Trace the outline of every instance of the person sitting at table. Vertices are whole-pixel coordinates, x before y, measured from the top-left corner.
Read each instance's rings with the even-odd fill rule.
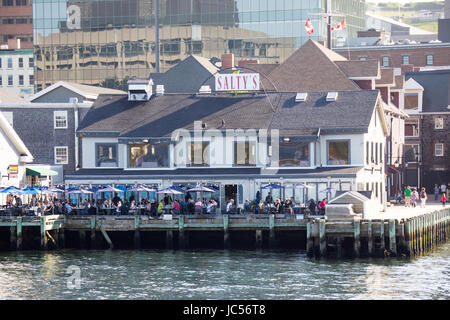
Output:
[[[87,214],[90,215],[96,215],[97,213],[97,207],[93,204],[95,203],[89,203],[89,206]]]
[[[227,204],[226,207],[226,212],[229,213],[233,213],[235,209],[234,203],[234,199],[231,198]]]
[[[202,204],[200,197],[199,199],[198,197],[197,202],[195,202],[195,212],[198,213],[202,213],[203,209],[203,202]]]
[[[193,215],[195,212],[195,205],[193,200],[191,199],[189,199],[187,204],[186,206],[187,212],[189,215]]]
[[[266,204],[270,204],[273,203],[273,199],[270,192],[269,192],[267,196],[266,197],[265,202]]]
[[[137,202],[133,199],[134,200],[130,201],[131,205],[130,204],[130,209],[136,209],[137,208],[136,203]]]
[[[325,215],[325,209],[327,201],[327,200],[325,197],[321,202],[319,202],[318,206],[320,216],[321,215]]]
[[[123,215],[128,215],[129,213],[129,205],[126,199],[121,205],[120,208],[120,214]]]
[[[150,204],[150,209],[149,211],[151,216],[155,216],[157,215],[158,207],[155,199],[152,199],[151,203]]]
[[[122,201],[120,200],[116,203],[118,204],[113,206],[114,208],[114,213],[118,215],[120,215],[121,211]]]
[[[314,215],[316,211],[316,204],[314,200],[315,199],[310,199],[309,204],[308,202],[308,207],[311,214]]]
[[[175,199],[174,204],[173,202],[173,206],[172,213],[178,215],[180,212],[180,205],[178,199]]]
[[[214,203],[212,199],[211,198],[208,202],[206,209],[206,213],[209,214],[215,213],[213,212],[214,208]]]
[[[67,214],[71,214],[72,210],[72,208],[69,202],[66,201],[64,205],[64,210]]]
[[[277,197],[275,204],[276,213],[280,214],[282,211],[283,206],[280,199],[278,198]]]
[[[293,206],[294,206],[291,200],[289,199],[288,198],[285,202],[285,208],[289,213],[289,214],[293,215],[294,213]]]
[[[44,210],[44,215],[49,215],[53,214],[54,206],[53,202],[51,200],[50,202],[46,207]]]
[[[250,204],[248,199],[245,199],[243,211],[244,214],[250,212]]]
[[[157,215],[160,216],[163,212],[164,204],[164,200],[162,199],[159,203],[157,209]]]
[[[164,206],[170,205],[173,201],[171,197],[166,193],[164,195]]]

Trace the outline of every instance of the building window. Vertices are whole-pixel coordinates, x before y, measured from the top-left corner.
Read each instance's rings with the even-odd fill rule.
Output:
[[[23,75],[19,75],[19,85],[22,86],[24,85],[24,76]]]
[[[378,159],[379,161],[378,154],[378,143],[375,143],[375,164],[379,165],[378,164]]]
[[[417,93],[405,93],[404,98],[404,109],[409,110],[417,110],[418,108],[418,101],[419,97]]]
[[[345,140],[347,141],[328,141],[327,146],[328,161],[328,165],[343,165],[350,164],[350,144],[349,140]]]
[[[359,57],[359,60],[362,61],[366,61],[367,59],[367,57],[366,56],[363,56]]]
[[[402,56],[402,64],[405,65],[409,64],[410,62],[409,56],[405,55],[406,56]]]
[[[419,125],[418,120],[415,122],[411,122],[405,123],[405,136],[410,137],[418,137],[419,135]]]
[[[444,125],[444,119],[441,117],[437,118],[435,118],[435,129],[443,129]]]
[[[204,142],[200,143],[190,143],[188,146],[188,165],[192,167],[197,166],[195,167],[200,167],[209,166],[209,142]]]
[[[0,86],[2,86],[2,75],[0,75]]]
[[[23,68],[23,58],[18,58],[18,64],[19,68]]]
[[[8,86],[13,86],[13,75],[8,75]]]
[[[255,161],[256,147],[255,142],[243,141],[235,141],[233,151],[234,149],[234,163],[232,163],[236,166],[253,166],[255,165]]]
[[[66,146],[58,146],[54,148],[55,156],[55,164],[68,164],[68,147]]]
[[[104,143],[100,144],[96,144],[96,166],[99,167],[116,167],[118,166],[117,159],[117,144]]]
[[[57,129],[67,129],[67,111],[54,111],[54,128]]]
[[[30,85],[34,85],[34,75],[29,75],[29,83]]]
[[[382,59],[382,66],[385,67],[389,67],[389,56],[383,56]]]
[[[433,55],[429,54],[430,55],[426,55],[426,64],[429,65],[433,65]]]
[[[0,56],[0,68],[2,68],[2,58]]]
[[[404,145],[405,155],[405,161],[408,162],[417,162],[419,153],[419,145],[417,144],[406,144]]]
[[[169,143],[162,143],[152,144],[148,143],[146,144],[133,144],[128,146],[128,164],[130,168],[152,168],[169,167]]]
[[[309,142],[304,142],[286,141],[287,139],[280,142],[279,147],[279,167],[310,167],[309,152]]]
[[[369,157],[370,154],[369,149],[370,151],[369,146],[370,145],[369,142],[366,142],[366,164],[368,165],[370,164]]]
[[[34,66],[34,60],[31,56],[29,59],[29,68],[33,68]]]
[[[440,157],[444,155],[444,147],[443,143],[436,143],[435,146],[435,155],[436,157]]]
[[[8,58],[7,61],[7,68],[11,68],[9,69],[13,68],[13,62],[12,58]]]

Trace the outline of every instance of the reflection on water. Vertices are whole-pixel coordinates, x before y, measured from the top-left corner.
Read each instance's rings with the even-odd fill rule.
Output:
[[[66,250],[55,252],[0,252],[0,299],[450,299],[450,244],[446,244],[427,256],[411,260],[405,258],[397,259],[309,260],[304,253],[295,251],[244,251],[240,250],[164,251],[152,250],[130,251],[88,251]],[[81,269],[81,289],[68,288],[68,278],[72,275],[66,271],[70,265]]]

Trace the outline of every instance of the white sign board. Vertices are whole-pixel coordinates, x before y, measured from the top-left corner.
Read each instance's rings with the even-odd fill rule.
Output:
[[[259,74],[257,73],[241,73],[237,74],[215,74],[215,91],[252,91],[259,90],[260,85]]]

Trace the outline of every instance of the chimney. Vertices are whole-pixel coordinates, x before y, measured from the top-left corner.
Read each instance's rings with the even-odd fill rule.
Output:
[[[230,53],[231,54],[223,54],[221,55],[222,65],[222,69],[229,69],[234,68],[234,54]]]
[[[405,65],[401,65],[401,74],[405,74],[407,72],[413,72],[414,70],[414,66],[411,64],[407,64]]]
[[[21,44],[20,39],[8,39],[7,45],[8,43],[8,49],[21,49]]]
[[[151,79],[131,79],[127,81],[128,85],[128,101],[148,101],[150,98],[152,94],[152,90],[153,80]]]

